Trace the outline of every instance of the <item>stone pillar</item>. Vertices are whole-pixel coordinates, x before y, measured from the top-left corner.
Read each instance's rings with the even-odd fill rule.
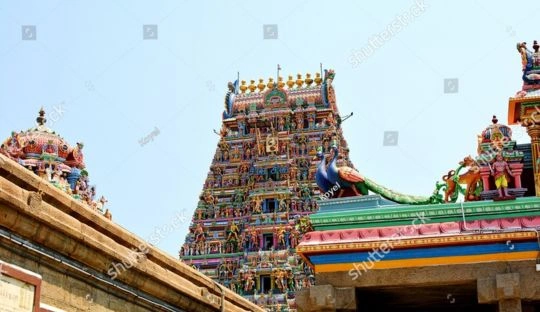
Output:
[[[519,299],[510,299],[506,300],[500,300],[498,306],[498,312],[522,312],[521,304],[521,300]]]
[[[532,153],[531,160],[532,158],[534,176],[535,186],[535,193],[537,197],[540,197],[540,162],[539,164],[540,156],[540,126],[532,122],[531,124],[527,123],[527,132],[531,138],[531,149]]]
[[[486,165],[487,166],[482,166],[480,169],[480,175],[482,179],[482,182],[484,191],[488,191],[490,190],[490,186],[489,179],[491,175],[491,172],[488,166]]]
[[[511,170],[514,175],[514,187],[517,188],[522,188],[521,181],[521,175],[523,171],[523,164],[521,163],[510,163],[509,166]]]
[[[496,294],[498,301],[499,308],[499,312],[521,312],[520,282],[520,278],[519,273],[509,273],[505,274],[496,274]]]
[[[356,311],[356,292],[354,287],[335,287],[331,285],[316,285],[296,292],[296,301],[299,312],[314,312],[319,311],[330,312],[334,312],[338,311],[343,312],[349,312]]]

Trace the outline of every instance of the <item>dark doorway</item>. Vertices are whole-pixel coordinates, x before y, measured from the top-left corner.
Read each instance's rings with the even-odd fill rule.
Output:
[[[263,234],[263,250],[271,250],[271,249],[273,246],[273,234]]]
[[[265,202],[264,213],[272,213],[276,211],[276,200],[274,199],[266,199]]]
[[[260,293],[267,293],[270,291],[271,287],[271,280],[270,276],[266,275],[261,275],[260,278]]]
[[[493,312],[497,311],[497,305],[488,305],[478,304],[476,281],[469,284],[451,285],[437,285],[417,287],[399,287],[369,288],[357,288],[357,293],[358,311],[390,311],[413,312],[453,311],[466,312],[470,311],[479,312]]]

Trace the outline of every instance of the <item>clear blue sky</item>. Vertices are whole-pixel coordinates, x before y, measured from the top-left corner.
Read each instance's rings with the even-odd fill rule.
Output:
[[[281,64],[284,75],[319,71],[319,63],[336,71],[335,88],[341,113],[354,112],[354,117],[344,123],[344,132],[351,149],[351,158],[359,171],[374,180],[398,191],[418,195],[430,195],[436,181],[462,158],[476,151],[476,135],[489,124],[494,113],[505,123],[507,112],[507,99],[521,88],[521,63],[514,43],[540,39],[538,28],[540,1],[423,1],[427,8],[418,9],[414,1],[275,1],[269,2],[237,1],[20,1],[0,0],[0,134],[7,137],[11,130],[24,130],[33,126],[40,106],[48,110],[50,121],[55,106],[65,111],[49,124],[72,144],[83,140],[85,157],[92,184],[108,198],[114,221],[145,239],[157,228],[162,228],[162,237],[156,245],[175,257],[185,236],[218,140],[212,129],[219,129],[227,82],[236,78],[237,70],[245,80],[274,77],[277,63]],[[395,31],[386,34],[359,64],[351,58],[353,52],[369,46],[369,40],[389,27]],[[399,131],[398,146],[383,146],[384,131]],[[157,40],[143,40],[143,25],[157,25]],[[277,24],[277,39],[263,39],[264,24]],[[445,78],[459,80],[456,93],[443,93]],[[35,40],[22,40],[24,26],[35,26]],[[187,221],[174,228],[174,216],[184,209]],[[33,39],[33,27],[24,30],[27,39]],[[140,140],[153,135],[153,140],[141,146]],[[413,9],[418,15],[405,17]],[[522,134],[518,141],[527,141]]]

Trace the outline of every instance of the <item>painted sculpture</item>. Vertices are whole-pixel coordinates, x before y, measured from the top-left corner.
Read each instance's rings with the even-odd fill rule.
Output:
[[[88,208],[109,219],[113,218],[111,212],[105,207],[107,200],[103,196],[98,200],[96,196],[96,185],[90,185],[89,175],[84,162],[83,143],[79,142],[72,147],[61,137],[45,125],[47,121],[45,112],[42,107],[36,120],[37,125],[25,131],[11,133],[10,137],[0,144],[0,153],[10,158],[74,198],[86,204]]]
[[[502,154],[497,154],[495,162],[490,167],[490,171],[495,181],[495,185],[498,191],[499,199],[514,199],[516,196],[510,196],[508,192],[508,184],[507,173],[514,178],[514,175],[509,167],[507,162],[503,160]]]
[[[333,154],[332,159],[328,165],[324,164],[326,157],[322,152],[322,147],[319,148],[318,157],[320,161],[315,174],[317,184],[320,190],[323,194],[322,198],[343,197],[367,195],[369,191],[378,194],[387,199],[402,204],[414,204],[416,205],[442,202],[441,197],[435,193],[428,197],[407,195],[396,192],[376,183],[368,178],[363,176],[356,170],[346,165],[340,166],[337,165],[339,157],[339,148],[333,144],[332,151]]]
[[[517,100],[528,97],[540,95],[540,54],[538,41],[534,39],[532,47],[534,51],[528,50],[526,42],[517,43],[516,46],[521,58],[522,68],[522,75],[523,85],[521,90],[516,93],[515,99]],[[511,102],[511,107],[515,105],[515,103]]]
[[[538,40],[534,40],[533,45],[534,52],[528,49],[526,45],[526,42],[518,43],[517,46],[518,51],[521,55],[522,59],[523,70],[523,74],[522,78],[525,84],[532,85],[536,85],[540,84],[540,56]]]
[[[445,184],[444,199],[445,202],[455,202],[460,194],[463,194],[465,201],[472,201],[480,199],[478,188],[481,187],[481,183],[480,168],[475,160],[471,156],[467,156],[459,163],[459,167],[455,170],[450,170],[445,176],[441,177]],[[464,173],[460,174],[461,170],[467,168],[468,170]],[[467,186],[463,189],[460,184],[464,184]]]
[[[451,170],[442,177],[442,182],[436,182],[436,186],[431,196],[426,197],[406,195],[391,190],[374,182],[346,165],[338,166],[339,148],[334,144],[331,149],[332,153],[331,160],[327,165],[323,146],[318,148],[317,157],[319,161],[315,176],[317,185],[323,194],[321,198],[326,199],[334,197],[341,197],[366,195],[370,191],[398,204],[430,204],[448,202],[456,202],[461,194],[464,201],[471,201],[487,199],[511,199],[525,195],[526,189],[521,187],[521,173],[523,169],[523,153],[516,149],[516,142],[511,139],[512,131],[508,126],[499,124],[497,118],[493,115],[492,122],[478,137],[478,157],[466,156],[455,170]]]

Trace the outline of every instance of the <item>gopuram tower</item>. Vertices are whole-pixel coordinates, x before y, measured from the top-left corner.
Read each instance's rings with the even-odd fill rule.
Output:
[[[275,81],[270,77],[266,83],[263,79],[230,83],[225,98],[225,108],[219,141],[188,234],[180,251],[180,259],[250,300],[272,311],[295,311],[294,291],[312,286],[313,273],[294,252],[303,233],[311,229],[307,216],[318,210],[316,199],[322,195],[315,181],[315,172],[320,160],[316,157],[319,152],[328,153],[333,145],[339,146],[340,164],[352,167],[348,159],[348,148],[340,127],[341,121],[332,84],[335,74],[333,70],[324,70],[324,80],[322,74],[289,76],[286,82],[281,76]]]

